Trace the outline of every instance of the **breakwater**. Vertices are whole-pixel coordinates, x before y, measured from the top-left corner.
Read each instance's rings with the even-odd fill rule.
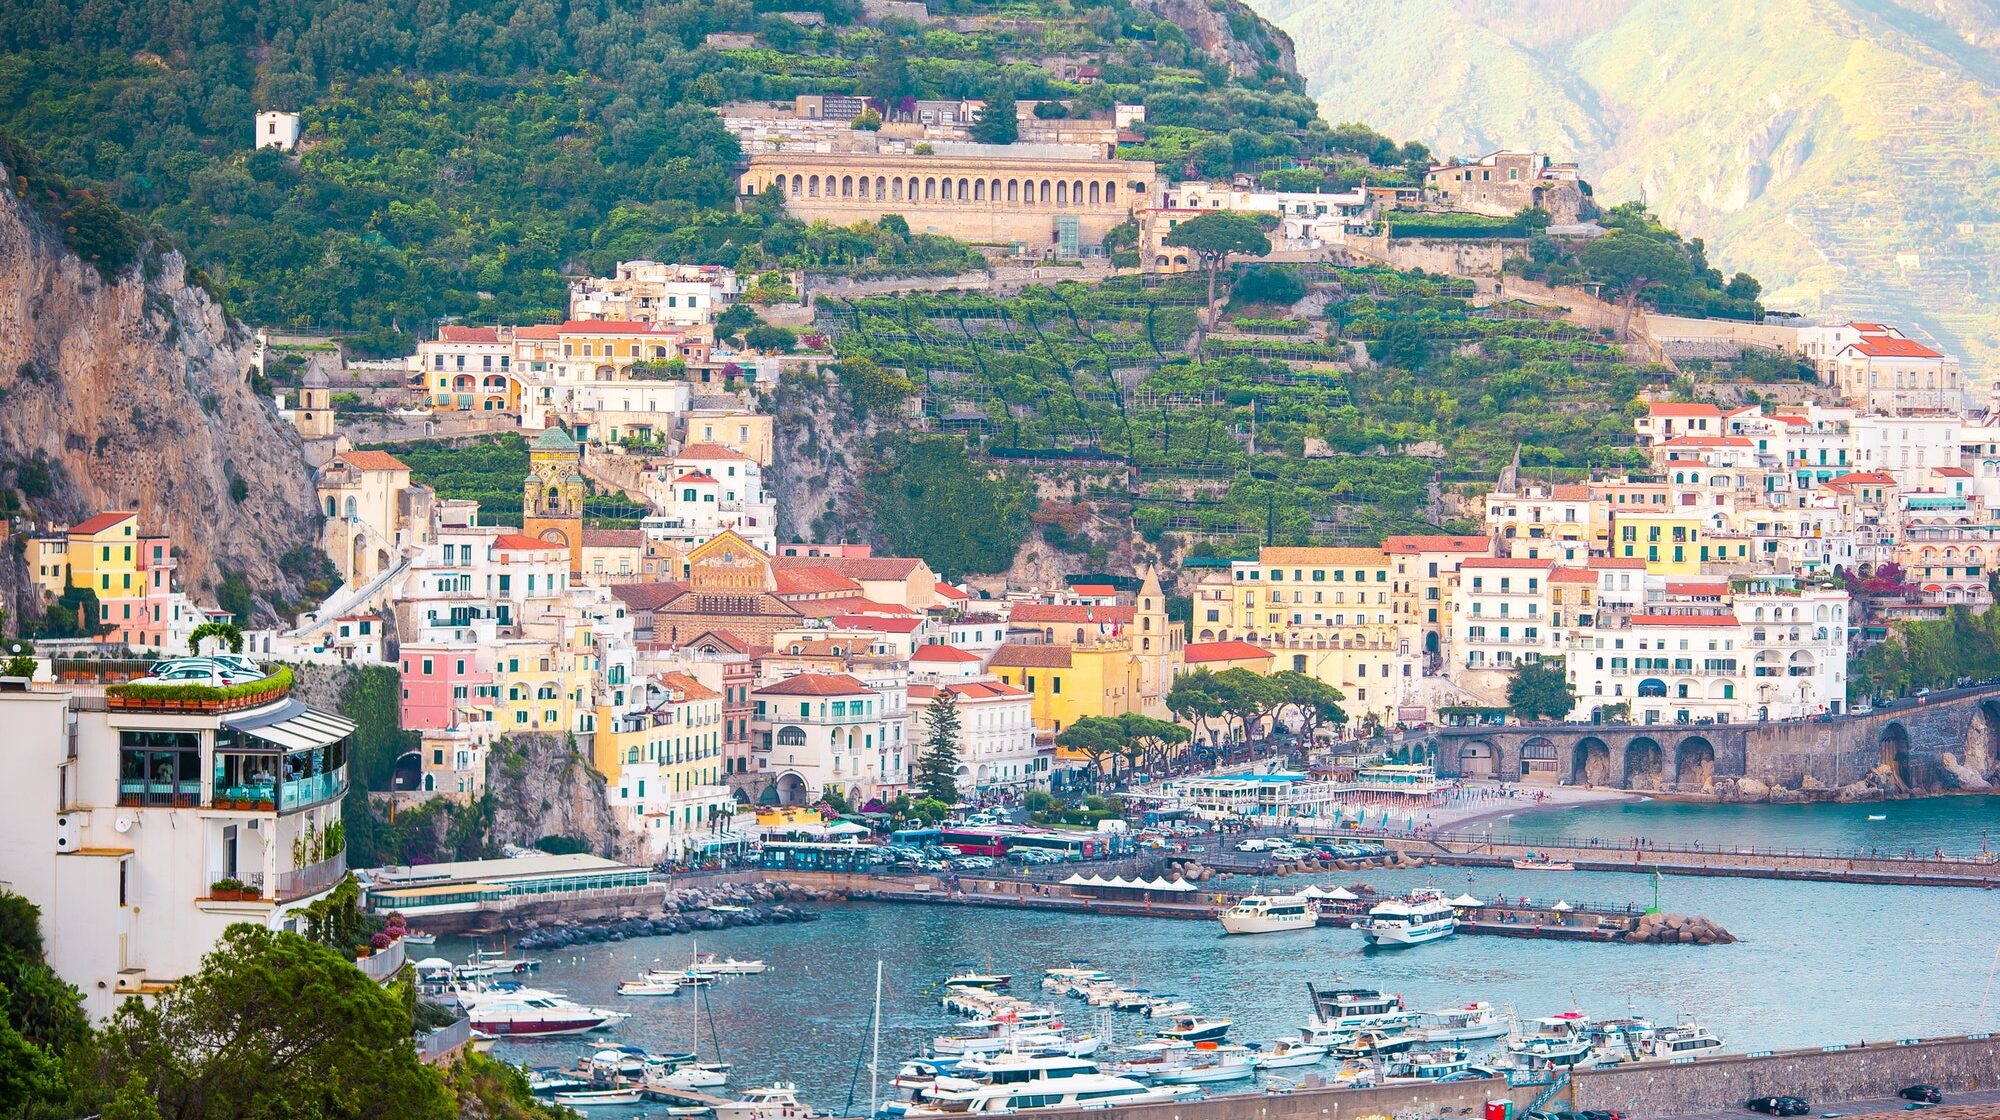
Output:
[[[746,926],[775,925],[814,921],[820,916],[808,905],[834,897],[827,892],[767,880],[739,878],[691,887],[665,888],[657,897],[610,912],[556,913],[529,917],[514,914],[506,927],[512,947],[520,951],[541,951],[571,946],[615,942],[641,937],[716,931]]]
[[[1559,839],[1507,838],[1469,832],[1437,834],[1429,837],[1381,836],[1397,851],[1442,865],[1504,867],[1531,856],[1573,864],[1578,871],[1657,873],[1668,875],[1763,878],[1871,885],[1898,885],[2000,888],[2000,860],[1984,858],[1910,854],[1902,856],[1856,852],[1820,852],[1750,848],[1638,843],[1616,846]]]

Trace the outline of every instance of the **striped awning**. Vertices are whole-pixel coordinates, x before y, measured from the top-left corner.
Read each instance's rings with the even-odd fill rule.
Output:
[[[289,700],[281,706],[266,708],[224,720],[224,725],[256,740],[261,740],[275,750],[294,751],[320,748],[340,741],[356,731],[356,725],[345,718],[314,709],[300,701]]]

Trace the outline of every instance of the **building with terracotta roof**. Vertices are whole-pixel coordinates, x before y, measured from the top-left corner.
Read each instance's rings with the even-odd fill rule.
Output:
[[[897,604],[918,612],[928,611],[935,605],[938,577],[921,558],[870,556],[777,557],[772,563],[778,568],[817,566],[836,572],[860,584],[865,598],[881,603]]]
[[[1346,711],[1357,720],[1371,715],[1393,724],[1399,700],[1418,680],[1421,657],[1397,624],[1390,556],[1379,548],[1333,547],[1265,547],[1256,559],[1232,562],[1225,592],[1218,572],[1212,590],[1227,598],[1196,594],[1194,636],[1198,642],[1243,640],[1274,653],[1273,671],[1302,671],[1342,691]]]
[[[1851,322],[1832,326],[1801,329],[1801,354],[1816,367],[1821,379],[1857,408],[1890,413],[1946,411],[1957,415],[1967,404],[1959,361],[1905,335],[1901,330],[1886,324]]]
[[[685,549],[701,544],[727,528],[769,555],[776,547],[776,502],[765,489],[761,467],[754,459],[717,444],[701,443],[687,446],[649,476],[643,489],[656,512],[641,521],[647,535]]]
[[[136,511],[113,511],[97,514],[63,531],[32,538],[29,560],[33,580],[47,598],[59,598],[71,588],[90,591],[97,599],[97,618],[88,620],[100,630],[99,640],[153,652],[185,651],[185,640],[206,618],[176,586],[173,542],[169,537],[143,535]]]
[[[912,681],[931,684],[973,679],[985,674],[984,659],[977,653],[940,642],[932,642],[917,646],[908,659]]]
[[[315,488],[325,521],[320,544],[347,583],[360,585],[393,568],[432,541],[434,498],[430,489],[413,483],[409,467],[385,451],[356,449],[339,452],[319,470]]]
[[[640,838],[653,860],[682,860],[737,841],[723,828],[735,811],[735,797],[725,782],[725,756],[723,694],[684,672],[663,672],[644,686],[644,698],[637,708],[601,725],[592,741],[593,767],[607,777],[607,801],[625,829]]]
[[[1634,419],[1634,428],[1642,447],[1681,436],[1709,436],[1723,434],[1723,418],[1719,406],[1707,403],[1654,401],[1650,403],[1646,413]]]
[[[994,790],[1048,784],[1054,751],[1039,748],[1032,713],[1032,699],[1026,692],[998,680],[986,679],[909,686],[910,734],[916,753],[930,740],[929,714],[941,693],[950,693],[958,722],[956,745],[959,762],[957,783],[961,792],[990,792]]]
[[[1239,640],[1224,641],[1187,643],[1183,651],[1184,664],[1188,670],[1205,669],[1218,673],[1233,668],[1243,668],[1261,674],[1269,674],[1275,655],[1267,649]]]
[[[433,411],[473,412],[518,414],[523,389],[514,369],[516,346],[513,327],[440,326],[437,339],[418,342],[417,352],[408,360],[411,378],[420,382]]]
[[[644,260],[619,262],[612,276],[581,279],[570,284],[569,311],[572,320],[608,320],[684,326],[708,324],[739,297],[743,286],[732,268],[714,265],[668,264]]]
[[[906,734],[906,682],[896,682],[879,690],[849,674],[802,673],[757,686],[751,693],[753,781],[760,787],[755,798],[759,804],[806,805],[836,791],[857,807],[869,800],[892,798],[910,783],[910,750]]]
[[[1386,537],[1382,546],[1391,568],[1391,602],[1399,649],[1407,645],[1420,659],[1419,677],[1439,674],[1448,653],[1453,630],[1452,613],[1460,566],[1468,559],[1491,555],[1495,543],[1486,536],[1439,535],[1407,535]]]

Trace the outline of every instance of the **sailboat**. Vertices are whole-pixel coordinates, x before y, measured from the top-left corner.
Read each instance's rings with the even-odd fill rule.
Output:
[[[691,1035],[690,1054],[694,1060],[682,1064],[660,1076],[657,1081],[664,1087],[696,1090],[720,1088],[727,1083],[730,1065],[722,1060],[719,1035],[714,1026],[712,1008],[707,1002],[707,989],[696,987],[696,999],[691,1002]],[[706,1063],[699,1061],[701,1015],[705,1009],[710,1018],[711,1043],[715,1051],[715,1061]]]

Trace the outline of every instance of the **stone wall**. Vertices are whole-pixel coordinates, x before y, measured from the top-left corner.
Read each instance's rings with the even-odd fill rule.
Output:
[[[1723,340],[1746,346],[1753,346],[1795,355],[1799,348],[1798,328],[1794,326],[1715,319],[1696,319],[1650,313],[1646,318],[1648,332],[1657,340]]]
[[[1526,1110],[1540,1088],[1536,1087],[1509,1088],[1504,1081],[1494,1079],[1441,1085],[1403,1085],[1361,1089],[1304,1089],[1283,1095],[1244,1093],[1217,1095],[1198,1102],[1124,1106],[1114,1112],[1120,1120],[1336,1120],[1374,1116],[1482,1116],[1488,1100],[1513,1099],[1516,1116]],[[1035,1113],[1046,1120],[1103,1120],[1107,1113],[1102,1110],[1046,1110]]]
[[[1384,234],[1372,238],[1350,237],[1336,251],[1336,257],[1355,255],[1405,270],[1421,269],[1427,272],[1469,277],[1498,277],[1507,253],[1520,251],[1521,242],[1502,240],[1391,239]]]
[[[1579,1109],[1617,1109],[1639,1116],[1659,1116],[1738,1106],[1754,1095],[1798,1095],[1817,1106],[1843,1101],[1888,1096],[1909,1083],[1930,1083],[1950,1094],[1990,1088],[2000,1081],[2000,1040],[1982,1037],[1935,1040],[1912,1044],[1888,1042],[1848,1044],[1843,1050],[1787,1050],[1763,1056],[1728,1056],[1683,1064],[1652,1064],[1581,1073],[1573,1081],[1574,1103],[1560,1106]]]

